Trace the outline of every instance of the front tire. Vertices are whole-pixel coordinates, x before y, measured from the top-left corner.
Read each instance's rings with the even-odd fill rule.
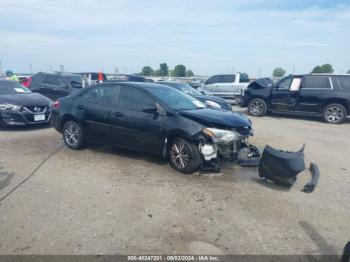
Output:
[[[334,103],[335,104],[330,104],[326,106],[323,110],[322,114],[323,118],[324,121],[331,124],[341,124],[345,120],[347,115],[347,111],[345,107],[344,106],[340,104]]]
[[[63,139],[66,145],[70,148],[76,150],[81,149],[83,146],[83,133],[81,128],[79,124],[75,121],[67,121],[69,122],[65,123],[62,131]]]
[[[267,106],[266,102],[262,99],[258,98],[255,98],[250,101],[248,105],[248,110],[249,114],[253,116],[260,117],[266,114],[267,110]]]
[[[198,146],[195,145],[185,140],[180,138],[175,138],[177,139],[172,140],[168,148],[168,157],[170,166],[176,170],[182,173],[186,174],[190,174],[198,170],[200,166],[202,161]]]

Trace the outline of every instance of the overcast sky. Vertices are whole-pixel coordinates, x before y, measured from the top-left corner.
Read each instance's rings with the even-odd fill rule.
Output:
[[[281,66],[291,73],[294,65],[296,74],[310,72],[315,65],[329,63],[334,66],[336,73],[343,73],[350,69],[350,0],[320,0],[316,1],[306,0],[171,0],[85,0],[1,0],[0,17],[0,58],[3,70],[11,69],[16,72],[30,72],[30,63],[34,72],[57,70],[62,63],[67,71],[94,71],[101,70],[112,73],[117,66],[120,73],[139,72],[144,64],[158,69],[159,63],[166,62],[172,68],[177,64],[183,64],[198,74],[228,73],[233,71],[244,71],[255,77],[261,69],[261,76],[270,76],[274,67]]]

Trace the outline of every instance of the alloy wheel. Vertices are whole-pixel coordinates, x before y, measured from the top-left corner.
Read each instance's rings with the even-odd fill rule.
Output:
[[[326,117],[328,121],[332,123],[336,123],[342,120],[344,116],[344,113],[342,109],[336,106],[335,106],[328,108],[326,112]]]
[[[64,133],[64,137],[67,144],[71,147],[75,147],[79,144],[80,138],[80,133],[78,128],[76,124],[75,123],[71,123],[65,128]]]
[[[264,105],[259,101],[255,101],[251,104],[250,109],[250,110],[253,115],[258,115],[262,113],[263,111]]]
[[[186,147],[183,143],[179,142],[177,142],[173,144],[171,151],[171,158],[173,163],[177,168],[182,169],[186,168],[188,164],[189,158],[189,153]]]

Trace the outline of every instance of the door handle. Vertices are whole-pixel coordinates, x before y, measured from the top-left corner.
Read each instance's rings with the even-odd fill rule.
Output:
[[[84,109],[85,107],[82,105],[77,105],[76,108],[80,110]]]
[[[114,112],[111,114],[115,117],[122,117],[125,115],[119,112]]]

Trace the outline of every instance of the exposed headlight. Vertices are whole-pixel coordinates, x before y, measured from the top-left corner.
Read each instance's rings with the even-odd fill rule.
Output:
[[[206,99],[205,103],[207,106],[217,108],[221,108],[221,106],[217,103],[213,101],[207,100]]]
[[[212,138],[214,143],[217,142],[225,142],[227,143],[233,141],[239,140],[241,139],[241,135],[238,132],[225,130],[214,128],[206,128],[202,130],[204,131],[203,132]]]
[[[0,104],[0,110],[12,110],[17,111],[21,109],[21,106],[10,104],[6,103],[4,104]]]

